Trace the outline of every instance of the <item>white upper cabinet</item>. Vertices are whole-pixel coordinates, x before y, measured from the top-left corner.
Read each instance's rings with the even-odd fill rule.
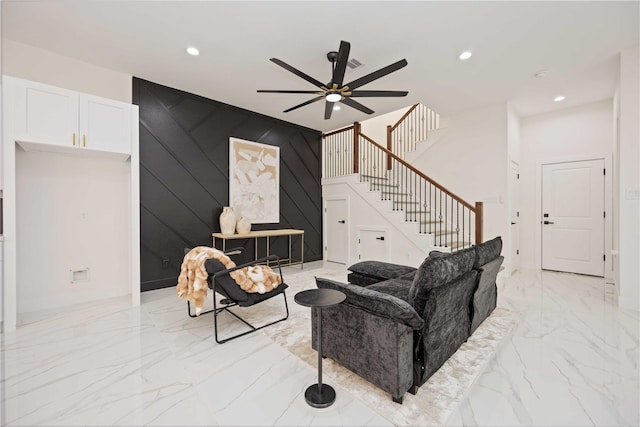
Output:
[[[79,124],[80,146],[92,149],[130,153],[131,149],[131,105],[121,102],[90,95],[80,94]]]
[[[69,149],[77,149],[115,153],[131,154],[132,105],[126,103],[17,78],[4,79],[6,86],[11,85],[14,95],[14,129],[15,139],[25,149],[61,151],[73,154],[82,154]]]
[[[5,90],[15,81],[14,91],[15,95],[15,126],[14,131],[16,140],[60,145],[78,145],[78,120],[79,96],[77,92],[18,79],[12,79],[7,82]]]

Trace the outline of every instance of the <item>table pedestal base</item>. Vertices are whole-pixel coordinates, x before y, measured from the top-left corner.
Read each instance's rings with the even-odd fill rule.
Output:
[[[305,394],[305,399],[308,404],[313,407],[320,408],[324,408],[329,406],[333,404],[335,400],[336,396],[335,390],[331,386],[323,383],[320,389],[318,384],[313,384],[306,389]]]

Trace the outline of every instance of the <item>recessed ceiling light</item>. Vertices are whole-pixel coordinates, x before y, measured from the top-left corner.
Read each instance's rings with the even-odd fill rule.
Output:
[[[336,111],[341,109],[342,108],[338,105],[336,103],[333,107],[333,110],[337,110]]]
[[[469,59],[472,55],[472,52],[468,51],[464,51],[459,55],[459,59],[461,60],[465,60]]]
[[[558,96],[554,98],[554,102],[559,102],[565,100],[565,96],[559,95],[561,96]]]
[[[187,53],[189,53],[191,55],[195,56],[199,55],[199,50],[197,48],[193,47],[188,47],[187,49]]]

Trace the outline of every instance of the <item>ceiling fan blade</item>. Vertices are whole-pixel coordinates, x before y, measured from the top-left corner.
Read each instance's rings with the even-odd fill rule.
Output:
[[[351,91],[351,97],[400,97],[405,96],[409,93],[406,91],[397,91],[375,90],[369,90],[357,91]]]
[[[324,117],[326,121],[327,120],[331,118],[331,116],[333,109],[334,103],[332,102],[326,101],[325,106],[325,113]]]
[[[363,112],[367,114],[371,114],[375,112],[374,111],[363,105],[347,97],[345,97],[339,102],[341,102],[353,108]]]
[[[323,94],[323,92],[322,91],[304,90],[257,90],[258,93],[291,93],[312,94]]]
[[[283,111],[284,113],[289,112],[296,109],[310,104],[319,100],[324,99],[324,97],[325,96],[321,95],[319,96],[307,101],[295,106]]]
[[[337,59],[333,73],[332,83],[342,86],[343,81],[346,69],[348,59],[350,51],[350,43],[345,41],[341,41]]]
[[[325,84],[304,73],[276,58],[270,58],[271,61],[280,66],[302,78],[307,81],[318,87],[321,87]]]
[[[349,83],[345,85],[351,89],[355,89],[368,83],[375,80],[385,76],[404,67],[408,64],[405,58],[401,60],[384,68],[383,68],[364,76]]]

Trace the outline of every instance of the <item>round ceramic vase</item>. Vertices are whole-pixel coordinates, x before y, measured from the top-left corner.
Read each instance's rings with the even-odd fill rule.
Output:
[[[246,217],[242,216],[238,219],[238,220],[236,224],[236,230],[238,234],[246,234],[250,232],[251,230],[251,223]]]

